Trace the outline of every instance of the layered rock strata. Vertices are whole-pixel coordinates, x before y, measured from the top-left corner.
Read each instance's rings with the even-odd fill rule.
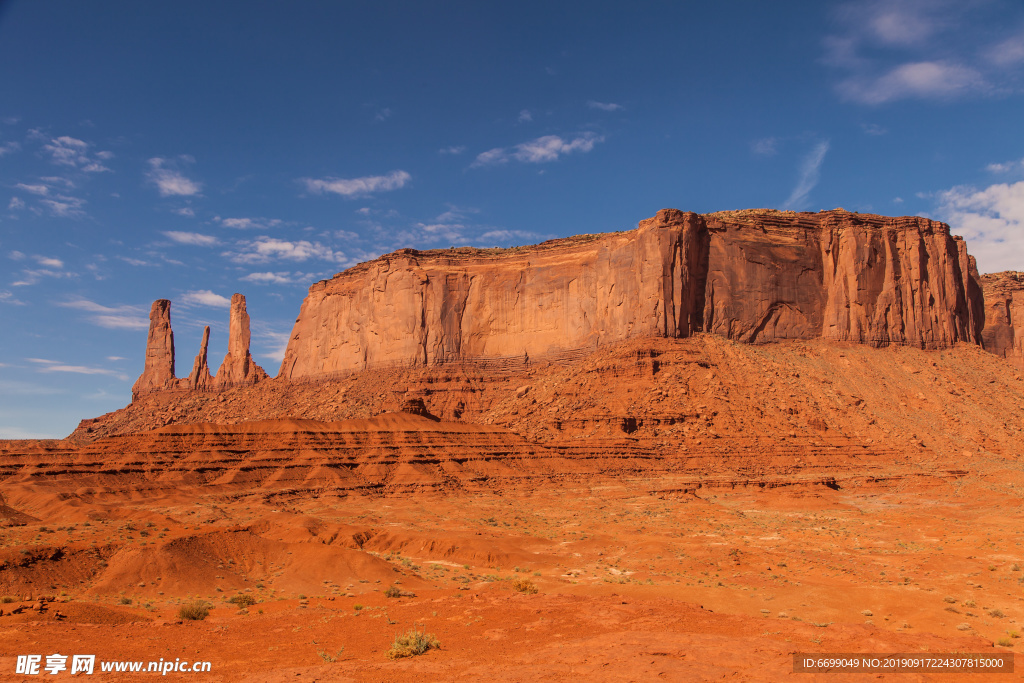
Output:
[[[228,352],[216,376],[210,376],[207,359],[210,328],[205,326],[199,354],[196,356],[190,376],[179,379],[175,377],[173,332],[171,327],[170,312],[171,301],[163,299],[155,301],[151,309],[144,371],[133,386],[133,401],[150,392],[165,390],[188,390],[207,391],[254,383],[268,378],[266,372],[253,361],[249,349],[250,339],[249,320],[243,294],[234,294],[231,301],[231,313],[229,331]]]
[[[982,344],[985,349],[995,354],[1006,358],[1019,367],[1024,368],[1024,272],[1007,271],[981,276],[985,305],[985,324],[982,334]]]
[[[931,349],[948,347],[957,342],[980,343],[984,309],[976,268],[961,238],[950,235],[948,225],[918,217],[892,218],[833,210],[815,214],[761,210],[699,214],[668,209],[640,223],[637,230],[555,240],[531,247],[507,249],[401,250],[355,267],[310,288],[292,332],[279,376],[291,379],[317,378],[380,366],[436,365],[496,358],[542,359],[638,337],[684,337],[703,330],[747,343],[818,338],[876,345],[899,344]]]

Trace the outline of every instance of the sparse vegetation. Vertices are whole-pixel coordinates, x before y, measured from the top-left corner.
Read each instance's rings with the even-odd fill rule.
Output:
[[[1004,618],[1005,614],[999,609],[994,609],[989,612],[989,615],[994,618]]]
[[[396,636],[391,648],[387,653],[389,660],[421,655],[431,649],[440,648],[440,643],[433,634],[429,634],[415,627],[405,633]]]
[[[329,663],[333,663],[341,656],[345,649],[343,645],[333,656],[327,653],[325,650],[321,649],[318,650],[318,654],[324,662]]]
[[[241,609],[243,609],[253,605],[258,601],[250,595],[244,594],[238,594],[229,599],[228,602],[236,605]]]
[[[402,596],[402,591],[396,586],[390,586],[384,591],[384,596],[388,598],[398,598]]]
[[[180,618],[195,621],[203,620],[209,616],[210,609],[210,605],[204,601],[198,600],[181,605],[178,613]]]
[[[534,583],[528,579],[517,578],[512,583],[512,588],[518,592],[528,594],[536,594],[538,590]]]
[[[132,604],[132,599],[126,596],[122,596],[119,601],[121,605],[128,605]]]

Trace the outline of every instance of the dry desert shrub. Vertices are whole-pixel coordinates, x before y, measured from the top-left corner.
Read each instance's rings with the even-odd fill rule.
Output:
[[[1013,646],[1013,641],[1008,638],[1002,638],[998,640],[998,645],[1004,647],[1008,647],[1008,648]]]
[[[196,621],[205,619],[209,614],[210,608],[209,604],[203,601],[194,601],[194,602],[183,604],[179,610],[179,617],[183,619]]]
[[[384,593],[385,597],[390,598],[397,598],[401,597],[402,592],[397,586],[391,586],[386,589]]]
[[[515,579],[512,583],[512,588],[518,592],[529,594],[536,594],[538,590],[534,583],[528,579],[523,579]]]
[[[434,635],[421,631],[415,627],[405,633],[396,636],[391,648],[387,653],[389,660],[421,655],[431,649],[440,648],[440,643]]]
[[[254,605],[257,601],[251,595],[243,594],[238,594],[229,599],[228,602],[236,605],[241,609]]]

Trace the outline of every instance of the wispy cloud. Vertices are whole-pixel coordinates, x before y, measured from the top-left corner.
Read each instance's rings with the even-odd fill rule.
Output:
[[[60,269],[64,267],[64,262],[57,258],[36,255],[32,257],[41,265],[48,268],[53,268]]]
[[[184,156],[174,160],[158,157],[151,158],[147,162],[150,168],[146,175],[147,179],[157,187],[160,195],[164,197],[173,196],[194,196],[200,194],[202,188],[201,184],[186,177],[177,167],[182,163],[192,163],[191,157]]]
[[[20,148],[20,144],[14,141],[10,141],[0,145],[0,158],[8,154],[18,151]]]
[[[775,137],[768,137],[754,141],[751,145],[751,151],[755,154],[763,156],[772,156],[776,154],[778,150],[779,140]]]
[[[411,180],[411,175],[403,170],[396,170],[382,176],[370,176],[348,179],[343,179],[330,177],[320,179],[304,178],[299,180],[305,185],[307,191],[312,194],[332,193],[351,198],[378,192],[390,191],[402,188]]]
[[[82,298],[61,302],[56,302],[57,306],[79,310],[92,314],[86,318],[95,325],[109,329],[124,329],[137,330],[148,329],[148,320],[142,308],[138,306],[127,305],[107,306]]]
[[[15,305],[22,306],[27,304],[19,299],[11,292],[6,290],[0,290],[0,303]]]
[[[231,303],[230,299],[215,293],[210,290],[196,290],[187,292],[181,297],[180,301],[183,306],[191,306],[196,305],[220,308],[230,308]]]
[[[518,122],[523,123],[532,122],[533,116],[529,109],[524,109],[519,112],[518,118]]]
[[[958,186],[938,194],[939,204],[936,213],[938,217],[950,224],[953,231],[967,239],[971,253],[976,257],[981,272],[993,272],[1005,270],[1024,270],[1024,181],[996,184],[980,190],[967,186]]]
[[[373,119],[378,122],[382,122],[385,121],[392,116],[393,111],[389,108],[385,107],[377,111]]]
[[[522,143],[510,148],[494,148],[478,155],[472,165],[474,167],[488,166],[506,163],[511,159],[525,163],[543,163],[555,161],[561,157],[574,152],[586,153],[592,150],[596,144],[603,142],[604,137],[587,132],[568,139],[555,135],[547,135]]]
[[[998,163],[993,163],[986,166],[986,170],[991,173],[1001,174],[1013,171],[1024,171],[1024,159],[1021,160]]]
[[[223,218],[217,215],[214,220],[220,223],[223,227],[235,229],[270,229],[278,227],[283,224],[283,220],[277,219],[255,218],[244,217],[238,218]]]
[[[820,171],[830,146],[827,140],[816,144],[804,158],[800,165],[798,181],[791,194],[783,204],[783,209],[800,210],[806,208],[809,194],[819,181]]]
[[[589,108],[609,112],[622,110],[623,106],[616,103],[605,103],[591,100],[586,103]]]
[[[244,264],[258,264],[281,260],[300,262],[313,259],[335,262],[342,262],[346,260],[345,254],[317,241],[312,242],[307,240],[284,240],[261,235],[258,239],[239,242],[235,251],[224,252],[224,256],[237,263]]]
[[[122,380],[126,380],[129,378],[120,371],[104,368],[100,368],[77,365],[70,365],[54,360],[35,358],[27,358],[26,360],[39,366],[36,368],[37,372],[46,373],[58,372],[91,375],[106,375],[115,377]]]
[[[18,197],[14,196],[16,197],[12,197],[8,204],[8,210],[12,211],[25,209],[26,205],[24,201]]]
[[[76,218],[85,215],[85,211],[82,207],[86,204],[85,200],[76,197],[64,195],[58,195],[51,199],[43,199],[38,202],[50,212],[53,216],[65,218]]]
[[[1011,67],[1024,60],[1024,35],[1007,36],[986,50],[978,51],[975,45],[992,44],[993,36],[1005,31],[1004,27],[984,26],[974,18],[984,3],[960,3],[949,0],[860,0],[839,5],[835,15],[843,31],[825,37],[823,62],[837,70],[836,92],[845,101],[874,106],[905,99],[952,100],[1000,92],[1017,78]]]
[[[191,232],[177,231],[164,231],[163,234],[175,242],[182,244],[198,246],[214,246],[218,244],[218,239],[214,236]]]
[[[439,149],[439,154],[444,155],[460,155],[466,151],[466,146],[450,146]]]
[[[113,157],[112,153],[104,151],[99,152],[90,156],[89,149],[91,145],[84,141],[68,136],[62,136],[52,139],[42,146],[43,151],[50,156],[52,162],[58,165],[71,167],[86,172],[108,172],[112,170],[103,165],[102,161],[108,160]]]
[[[42,196],[48,195],[50,190],[49,186],[45,184],[35,184],[17,183],[15,186],[16,188],[29,193]]]
[[[877,124],[861,124],[861,127],[865,134],[871,136],[881,136],[887,134],[888,130],[881,126]]]
[[[255,272],[239,278],[239,280],[256,284],[289,284],[295,281],[291,273],[287,271],[282,272]]]
[[[953,99],[966,93],[977,92],[990,88],[981,73],[970,67],[939,61],[924,61],[902,64],[879,76],[857,76],[846,79],[838,84],[837,89],[844,99],[865,104],[876,105],[896,100],[912,98],[935,99]]]

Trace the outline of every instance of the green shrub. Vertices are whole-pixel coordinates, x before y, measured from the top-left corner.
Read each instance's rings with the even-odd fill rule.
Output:
[[[183,619],[196,621],[203,620],[209,615],[210,609],[210,605],[203,601],[198,600],[190,603],[183,604],[179,610],[179,617]]]
[[[436,649],[440,647],[440,643],[434,635],[421,631],[414,627],[405,633],[396,636],[391,648],[387,653],[388,659],[395,659],[420,655],[431,649]]]

